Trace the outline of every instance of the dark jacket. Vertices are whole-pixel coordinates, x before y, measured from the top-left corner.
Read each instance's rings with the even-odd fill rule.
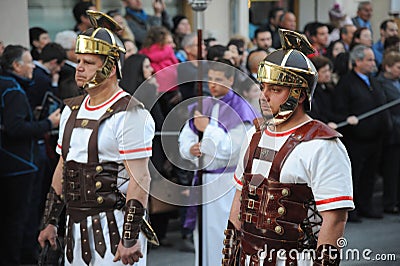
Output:
[[[383,76],[383,73],[382,73],[372,79],[375,87],[380,89],[385,94],[387,103],[400,99],[400,87],[398,82],[397,84],[397,88],[393,80],[388,79]],[[391,118],[392,126],[389,137],[385,143],[390,144],[400,144],[400,104],[398,104],[388,109]]]
[[[52,86],[52,78],[50,73],[39,64],[35,64],[36,66],[33,72],[33,84],[26,89],[27,95],[30,105],[33,111],[37,106],[41,106],[45,95],[48,91],[53,93],[53,94],[58,96],[58,87]]]
[[[140,49],[147,34],[147,32],[151,26],[163,26],[170,30],[171,30],[171,24],[169,16],[167,12],[163,10],[161,18],[156,16],[146,15],[146,19],[142,19],[141,17],[133,15],[136,12],[126,7],[126,11],[125,18],[130,28],[135,37],[136,46]]]
[[[340,118],[336,117],[334,110],[334,106],[333,97],[335,92],[333,84],[324,84],[318,83],[317,85],[312,99],[311,110],[308,114],[313,118],[319,120],[325,123],[336,121]]]
[[[25,161],[33,163],[34,159],[34,152],[36,140],[43,137],[44,134],[51,129],[51,122],[47,119],[40,121],[35,121],[31,109],[25,90],[29,87],[30,81],[9,73],[3,73],[0,77],[0,111],[2,128],[1,133],[1,143],[4,150]],[[1,164],[3,165],[2,170],[13,171],[19,171],[19,169],[14,169],[16,166],[14,161],[2,161]]]
[[[385,96],[381,89],[376,87],[371,80],[371,86],[368,86],[353,70],[340,79],[335,89],[334,98],[334,110],[337,116],[337,121],[333,122],[341,122],[346,120],[348,116],[354,115],[357,116],[365,113],[386,103]],[[360,141],[371,141],[382,138],[388,131],[390,126],[390,119],[388,111],[384,111],[361,120],[356,126],[348,125],[338,130],[344,135],[345,140],[347,138]]]
[[[69,65],[69,61],[66,61],[64,65],[61,69],[59,73],[58,91],[60,99],[63,100],[65,99],[75,97],[84,94],[84,90],[78,87],[77,82],[76,84],[75,76],[76,68],[70,64]]]

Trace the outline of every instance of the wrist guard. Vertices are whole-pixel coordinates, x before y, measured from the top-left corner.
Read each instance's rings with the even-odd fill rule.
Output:
[[[316,257],[314,261],[313,266],[338,266],[340,263],[340,254],[339,249],[332,245],[328,244],[322,244],[317,248],[316,253]]]
[[[232,222],[228,220],[227,230],[224,230],[225,238],[223,242],[224,247],[222,251],[223,256],[222,263],[223,266],[232,266],[237,265],[237,262],[239,258],[239,252],[240,238],[239,240],[240,235],[240,231],[235,228]]]
[[[143,206],[138,200],[134,199],[130,199],[126,204],[122,236],[122,243],[124,247],[128,248],[133,246],[136,244],[139,234],[140,229],[142,225],[143,220],[142,219],[145,211]]]
[[[63,209],[65,205],[65,203],[61,198],[59,195],[57,195],[53,187],[50,187],[50,189],[47,195],[47,199],[46,201],[43,219],[42,226],[43,230],[47,225],[51,224],[57,226],[58,226],[59,218]]]

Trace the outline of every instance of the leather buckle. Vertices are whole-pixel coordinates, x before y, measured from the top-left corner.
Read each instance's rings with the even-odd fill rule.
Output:
[[[230,236],[233,235],[233,230],[231,229],[226,229],[225,228],[224,233],[226,236]]]
[[[245,222],[250,223],[251,223],[252,219],[252,214],[250,213],[245,213]]]
[[[125,223],[124,226],[124,230],[129,231],[133,228],[132,227],[131,223]]]
[[[223,248],[222,254],[223,253],[225,255],[231,255],[231,251],[232,253],[231,248]]]
[[[68,177],[75,178],[78,174],[78,172],[74,170],[68,170],[67,173]]]
[[[249,185],[249,195],[251,195],[255,196],[256,194],[257,187],[253,185]]]
[[[68,195],[72,201],[76,201],[80,199],[80,195],[78,194],[73,193],[69,193]]]
[[[250,199],[249,198],[247,207],[250,209],[254,209],[255,203],[256,202],[252,199]]]
[[[69,182],[68,184],[70,189],[73,190],[77,189],[78,187],[79,189],[79,183],[77,182]]]
[[[129,231],[125,231],[124,234],[124,239],[130,239],[131,237],[131,232]]]
[[[130,207],[129,209],[129,213],[133,213],[132,214],[136,213],[136,207],[134,206],[135,207]]]

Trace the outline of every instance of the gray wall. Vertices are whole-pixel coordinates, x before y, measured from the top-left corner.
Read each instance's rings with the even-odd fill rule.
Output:
[[[29,49],[29,39],[28,28],[29,30],[27,0],[1,0],[0,5],[0,39],[3,41],[5,45],[12,44],[20,44],[24,46]]]

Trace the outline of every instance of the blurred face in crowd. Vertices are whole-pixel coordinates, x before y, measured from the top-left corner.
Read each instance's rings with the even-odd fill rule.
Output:
[[[255,40],[257,47],[258,47],[265,50],[271,47],[272,45],[272,37],[271,32],[267,31],[263,31],[265,32],[259,32],[255,38]]]
[[[326,65],[322,67],[318,70],[318,83],[328,83],[332,80],[331,79],[332,72],[330,67],[328,63],[327,65]]]
[[[362,19],[365,21],[369,21],[371,19],[373,11],[372,5],[370,4],[366,4],[357,11],[357,15]]]
[[[270,18],[270,22],[274,27],[278,27],[279,25],[279,19],[284,13],[284,11],[282,10],[280,10],[275,13],[275,17]]]
[[[297,26],[296,18],[294,14],[290,12],[287,12],[284,16],[282,21],[281,21],[280,25],[282,28],[295,31]]]
[[[336,58],[337,55],[341,53],[345,52],[345,48],[343,43],[339,41],[335,43],[332,50],[332,57],[335,58]]]
[[[396,79],[395,80],[400,78],[400,62],[396,62],[393,66],[388,66],[386,67],[386,71],[390,73],[392,77],[392,79]]]
[[[329,43],[329,31],[327,26],[318,27],[316,35],[311,37],[313,43],[319,45],[317,46],[326,47]]]
[[[360,59],[356,60],[356,65],[354,68],[355,71],[361,73],[365,75],[367,75],[376,71],[375,57],[372,49],[368,48],[364,50],[364,55],[365,55],[363,59]]]
[[[143,6],[142,0],[125,0],[123,1],[125,5],[126,6],[134,10],[141,10]]]
[[[198,55],[198,38],[196,37],[194,37],[191,44],[187,45],[184,49],[188,57],[188,60],[196,60]],[[205,58],[206,52],[206,48],[203,41],[202,46],[202,58]]]
[[[181,19],[176,29],[176,33],[181,34],[190,34],[191,32],[191,26],[188,19],[184,18],[185,19]]]
[[[50,37],[48,33],[43,33],[39,36],[38,40],[34,40],[33,43],[33,44],[37,49],[42,50],[47,44],[51,42],[51,41]]]
[[[53,76],[53,74],[55,74],[59,73],[61,69],[64,65],[65,61],[64,60],[61,62],[57,62],[57,59],[54,59],[47,63],[46,65]]]
[[[398,34],[398,28],[397,23],[389,21],[386,26],[386,30],[381,30],[382,34],[383,37],[386,38],[393,36],[397,36]]]
[[[391,51],[386,53],[382,62],[382,68],[384,71],[383,75],[387,78],[390,79],[395,80],[399,80],[400,76],[400,52],[396,51]]]
[[[150,78],[152,75],[154,70],[151,65],[150,62],[151,61],[147,58],[145,58],[143,62],[143,76],[145,80]]]
[[[356,30],[357,29],[356,26],[352,25],[347,25],[345,26],[347,31],[347,33],[346,34],[342,34],[341,37],[344,43],[348,44],[349,46],[353,38],[354,33]]]
[[[370,30],[369,29],[365,29],[360,33],[360,37],[359,38],[355,38],[355,41],[360,44],[363,44],[370,47],[372,46],[372,35]]]
[[[132,55],[137,53],[137,48],[135,44],[135,43],[130,40],[128,40],[124,42],[124,45],[126,50],[125,59],[126,59]]]
[[[208,84],[210,91],[211,95],[216,98],[225,96],[229,91],[231,87],[233,84],[233,76],[229,78],[226,77],[224,72],[220,71],[216,71],[211,69],[208,72]]]
[[[166,38],[166,44],[169,45],[174,49],[176,48],[176,45],[173,40],[172,35],[168,34],[165,38]]]
[[[31,79],[32,79],[33,75],[33,70],[35,67],[32,57],[29,51],[25,51],[22,55],[21,60],[19,61],[15,61],[13,64],[14,72],[18,75],[24,78]]]
[[[73,62],[77,62],[77,59],[75,51],[76,41],[76,39],[72,40],[71,44],[70,49],[65,49],[66,55],[68,59],[69,60]]]

